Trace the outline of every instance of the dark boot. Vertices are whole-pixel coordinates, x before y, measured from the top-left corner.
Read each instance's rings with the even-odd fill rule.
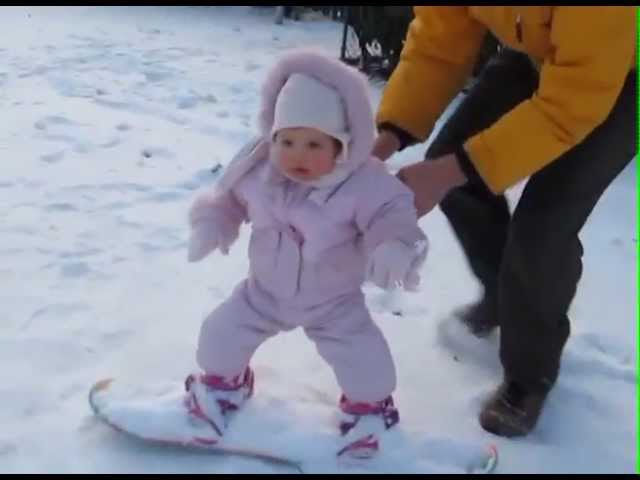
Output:
[[[486,297],[474,304],[463,307],[453,314],[468,328],[471,333],[477,337],[482,338],[488,337],[495,329],[498,325],[497,308],[496,301]]]
[[[536,425],[549,391],[548,389],[541,389],[535,390],[527,389],[515,382],[505,380],[485,405],[480,415],[479,420],[483,429],[498,436],[509,437],[525,436],[531,432]]]

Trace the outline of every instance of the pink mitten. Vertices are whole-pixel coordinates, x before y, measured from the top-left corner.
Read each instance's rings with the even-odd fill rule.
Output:
[[[402,287],[406,290],[416,290],[420,282],[419,269],[424,262],[428,248],[428,244],[426,240],[417,243],[411,247],[398,240],[381,243],[374,251],[368,265],[367,272],[367,278],[381,288],[387,290],[392,290],[397,287]]]
[[[191,236],[189,242],[189,253],[188,258],[189,262],[197,262],[203,259],[216,249],[220,249],[223,254],[227,255],[231,246],[238,236],[243,217],[234,203],[224,196],[220,197],[209,194],[205,194],[196,199],[189,213],[191,229]]]
[[[226,255],[228,250],[225,251],[222,247],[220,239],[220,235],[214,223],[210,222],[200,222],[193,227],[192,228],[189,242],[188,261],[191,262],[199,262],[207,256],[217,248],[221,247],[222,253]]]

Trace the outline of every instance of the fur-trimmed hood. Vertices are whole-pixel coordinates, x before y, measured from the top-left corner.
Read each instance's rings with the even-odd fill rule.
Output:
[[[350,137],[348,156],[344,160],[350,171],[354,171],[360,166],[370,160],[375,137],[375,126],[374,115],[369,94],[369,86],[365,75],[338,60],[334,59],[319,51],[311,49],[295,49],[282,56],[268,73],[261,89],[261,103],[258,119],[259,134],[239,151],[226,169],[224,174],[217,185],[217,192],[223,194],[228,191],[247,173],[260,162],[268,159],[276,104],[279,95],[290,76],[297,73],[310,76],[336,90],[342,99],[345,107]]]

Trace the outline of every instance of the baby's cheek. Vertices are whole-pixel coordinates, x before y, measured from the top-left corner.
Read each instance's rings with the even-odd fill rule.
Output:
[[[276,151],[274,157],[273,157],[277,164],[281,166],[284,166],[290,163],[289,155],[285,154],[287,153],[283,151]]]
[[[335,161],[331,156],[325,155],[320,155],[317,159],[317,163],[320,167],[320,168],[324,173],[328,173],[332,171],[335,166]]]

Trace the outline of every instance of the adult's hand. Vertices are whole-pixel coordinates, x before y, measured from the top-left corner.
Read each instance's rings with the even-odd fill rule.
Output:
[[[372,155],[383,161],[385,161],[400,149],[401,143],[397,136],[392,132],[388,130],[382,130],[379,134],[373,148]]]
[[[417,163],[403,168],[398,172],[397,177],[413,191],[415,204],[419,218],[430,212],[435,206],[439,204],[451,189],[466,184],[467,178],[460,167],[456,154],[448,154],[438,158]]]

